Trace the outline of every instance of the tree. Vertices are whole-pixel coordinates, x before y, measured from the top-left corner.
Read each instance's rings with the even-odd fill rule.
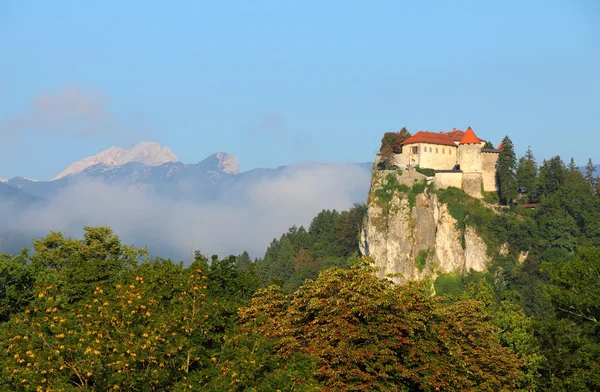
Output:
[[[594,173],[596,169],[590,157],[586,165],[584,175],[586,181],[590,187],[590,188],[594,193],[596,190],[596,186],[597,178],[594,177]]]
[[[530,202],[537,182],[538,169],[537,164],[530,147],[529,147],[525,155],[519,159],[516,173],[516,177],[519,191],[527,195]]]
[[[499,154],[496,173],[496,177],[500,201],[506,205],[513,203],[516,199],[518,186],[516,178],[516,157],[511,139],[506,135],[502,142],[503,143],[503,147]]]
[[[571,173],[579,172],[579,169],[575,163],[573,157],[571,157],[569,164],[567,167],[568,171]]]
[[[549,160],[545,160],[539,170],[539,180],[538,189],[541,194],[549,194],[558,190],[563,184],[564,186],[567,176],[567,170],[560,156],[555,156]]]
[[[236,266],[238,270],[244,271],[248,269],[251,266],[252,262],[250,257],[247,251],[244,251],[241,255],[237,256],[236,261]]]
[[[479,301],[462,301],[446,306],[430,295],[424,284],[395,285],[389,281],[376,278],[371,268],[355,267],[349,270],[334,268],[323,271],[315,282],[309,281],[293,294],[287,295],[272,287],[256,294],[250,306],[240,310],[243,326],[268,338],[280,339],[278,354],[285,358],[299,353],[316,357],[317,363],[313,371],[316,380],[323,383],[325,390],[466,390],[476,387],[485,390],[512,389],[521,377],[519,369],[522,363],[511,351],[501,346],[489,316]]]
[[[394,146],[396,138],[396,134],[392,132],[386,132],[383,137],[381,143],[379,154],[379,161],[378,165],[380,169],[386,169],[392,166],[394,158]]]
[[[402,143],[412,136],[404,126],[396,135],[395,140],[393,146],[393,150],[395,154],[400,154],[402,151]]]
[[[98,284],[117,281],[125,269],[144,260],[148,253],[146,249],[138,249],[122,244],[120,240],[109,227],[84,227],[83,239],[65,238],[58,232],[52,232],[42,239],[34,241],[35,254],[31,258],[31,264],[39,276],[37,285],[54,285],[59,291],[56,298],[61,306],[71,306],[91,293]]]
[[[133,266],[114,282],[98,282],[90,294],[80,299],[75,307],[60,308],[57,299],[62,290],[54,285],[37,287],[33,301],[22,314],[12,318],[5,326],[2,345],[8,355],[2,364],[4,373],[10,368],[1,390],[24,390],[42,386],[50,390],[69,390],[76,386],[94,390],[170,390],[173,383],[183,379],[191,372],[211,366],[210,356],[220,345],[219,319],[221,312],[215,299],[208,300],[206,284],[207,277],[195,262],[187,269],[169,262],[157,259]]]
[[[31,265],[27,263],[28,254],[25,252],[17,256],[5,254],[0,254],[0,322],[4,322],[8,320],[11,315],[22,310],[33,298],[33,294],[35,278],[35,273]]]
[[[600,247],[580,249],[575,257],[555,263],[544,263],[541,268],[550,277],[545,289],[555,306],[557,316],[542,324],[539,334],[541,343],[549,360],[548,366],[544,370],[547,379],[552,381],[552,390],[600,390],[600,334]]]
[[[494,145],[489,141],[486,141],[484,146],[483,148],[495,149]]]

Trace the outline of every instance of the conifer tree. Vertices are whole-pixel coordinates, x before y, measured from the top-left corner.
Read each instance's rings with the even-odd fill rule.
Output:
[[[548,194],[556,191],[566,182],[568,171],[559,155],[548,160],[544,160],[543,165],[540,167],[539,174],[538,188],[542,194]]]
[[[575,173],[579,172],[579,170],[574,161],[574,159],[575,158],[571,157],[569,164],[567,167],[570,173]]]
[[[529,147],[525,155],[519,159],[516,174],[518,188],[520,192],[526,194],[530,201],[537,181],[538,169],[537,163],[534,157],[530,147]]]
[[[594,173],[596,170],[591,158],[589,158],[588,162],[585,168],[584,176],[586,181],[594,193],[596,189],[596,184],[597,178],[594,177]]]
[[[496,178],[498,187],[498,192],[500,200],[503,204],[508,205],[515,201],[517,196],[516,161],[516,156],[514,150],[513,144],[509,137],[505,136],[502,142],[503,143],[503,147],[499,155],[496,174]]]

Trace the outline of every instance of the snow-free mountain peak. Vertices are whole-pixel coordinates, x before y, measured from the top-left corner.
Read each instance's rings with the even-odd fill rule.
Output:
[[[218,159],[219,165],[218,163],[218,167],[223,173],[232,174],[239,174],[238,167],[238,161],[236,157],[228,154],[224,152],[218,152],[213,155]]]
[[[79,173],[92,166],[99,164],[103,164],[109,167],[119,166],[131,162],[138,162],[148,166],[157,166],[169,162],[177,162],[179,158],[167,147],[161,147],[160,143],[152,142],[140,142],[131,149],[127,149],[114,146],[93,156],[88,157],[70,165],[52,180],[56,180],[69,175]]]

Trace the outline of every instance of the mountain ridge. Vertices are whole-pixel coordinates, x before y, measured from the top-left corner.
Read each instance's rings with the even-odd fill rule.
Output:
[[[142,163],[148,166],[157,166],[167,162],[178,162],[177,156],[171,151],[169,147],[162,147],[158,142],[140,142],[130,149],[113,146],[94,155],[72,163],[52,180],[57,180],[67,176],[79,173],[90,167],[100,164],[104,164],[109,167],[118,166],[131,162],[137,162]]]

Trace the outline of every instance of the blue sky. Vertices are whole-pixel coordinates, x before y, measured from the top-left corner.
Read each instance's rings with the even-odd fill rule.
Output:
[[[0,177],[22,176],[49,180],[70,163],[115,145],[129,148],[137,142],[154,140],[170,147],[184,163],[194,163],[219,150],[238,156],[241,170],[306,162],[360,162],[372,160],[384,132],[401,129],[438,131],[471,126],[480,137],[499,143],[504,135],[510,135],[520,155],[530,144],[538,160],[556,155],[584,164],[589,157],[600,164],[600,3],[593,0],[557,1],[450,2],[392,1],[178,1],[72,1],[32,2],[0,0]]]

